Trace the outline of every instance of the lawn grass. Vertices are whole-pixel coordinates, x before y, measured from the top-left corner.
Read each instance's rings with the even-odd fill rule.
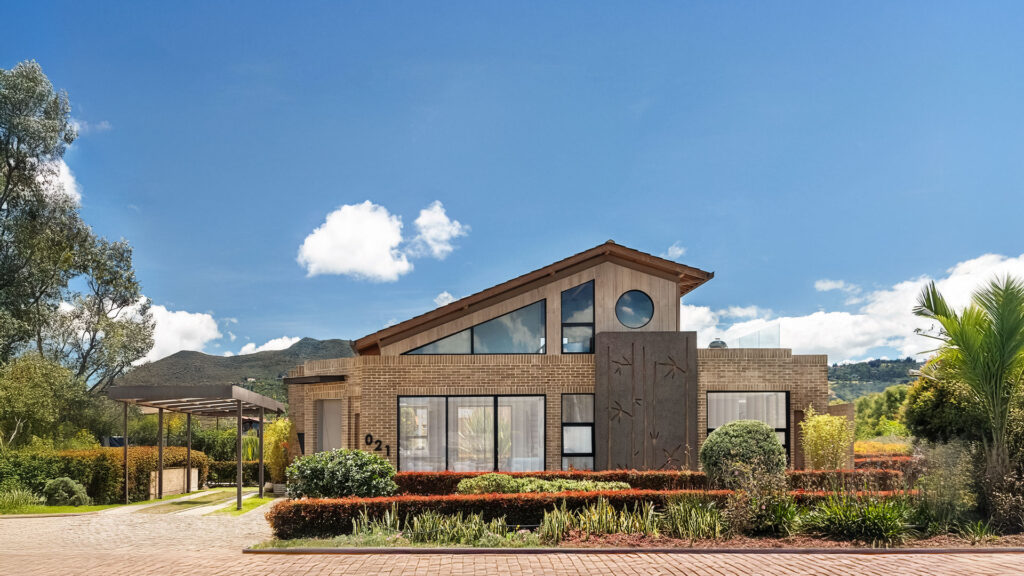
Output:
[[[261,498],[256,496],[247,498],[242,501],[242,507],[240,510],[236,509],[236,503],[234,502],[227,506],[209,513],[208,515],[224,515],[237,516],[249,512],[258,507],[275,500],[275,496],[269,496]]]
[[[142,513],[153,514],[167,514],[226,501],[234,494],[236,489],[232,487],[214,489],[212,492],[199,497],[186,500],[174,500],[139,511]],[[244,489],[242,493],[251,493],[256,489]]]
[[[123,502],[109,504],[81,506],[50,506],[42,504],[20,507],[13,509],[0,510],[0,515],[50,514],[79,513],[84,513],[104,510],[112,508],[126,506]],[[205,492],[205,490],[196,490],[188,494],[178,494],[165,496],[160,499],[145,500],[132,502],[127,506],[136,506],[172,500],[201,492]]]

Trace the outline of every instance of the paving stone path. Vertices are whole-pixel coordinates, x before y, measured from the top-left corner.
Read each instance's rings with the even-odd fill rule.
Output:
[[[241,548],[271,537],[261,510],[238,517],[177,514],[155,515],[112,511],[85,516],[0,520],[0,573],[23,576],[62,575],[140,576],[145,575],[239,575],[262,574],[293,575],[355,574],[362,575],[454,575],[517,576],[596,574],[620,576],[647,575],[718,575],[859,574],[884,576],[949,575],[999,575],[1024,574],[1024,555],[1002,554],[946,555],[775,555],[555,554],[533,555],[242,555]]]

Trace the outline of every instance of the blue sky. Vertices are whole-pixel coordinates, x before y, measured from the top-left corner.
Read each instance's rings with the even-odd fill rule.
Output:
[[[158,307],[158,356],[185,347],[218,354],[284,337],[355,338],[433,307],[440,292],[463,296],[613,238],[619,243],[661,255],[673,245],[686,249],[679,261],[716,272],[716,279],[685,298],[684,322],[710,337],[781,321],[783,345],[841,360],[912,352],[903,308],[922,276],[943,279],[963,292],[992,270],[1024,271],[1019,223],[1024,183],[1024,8],[1014,3],[543,3],[301,3],[32,3],[7,7],[0,68],[36,58],[55,85],[68,91],[83,134],[65,158],[81,191],[83,216],[104,236],[129,239],[144,292]],[[373,281],[329,270],[357,270],[395,232],[388,217],[401,219],[400,241],[389,254],[401,271],[394,281]],[[320,267],[298,261],[300,247],[331,213],[352,206],[313,257]],[[424,209],[432,219],[435,244],[428,244],[415,222]],[[855,332],[824,343],[820,335]],[[363,245],[339,229],[359,231]]]

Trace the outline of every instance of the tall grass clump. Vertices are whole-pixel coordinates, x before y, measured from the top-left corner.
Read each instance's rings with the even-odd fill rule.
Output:
[[[695,540],[700,539],[720,539],[726,530],[721,512],[714,502],[691,496],[687,496],[669,502],[663,514],[662,523],[662,531],[668,536],[676,538]]]
[[[810,509],[802,518],[802,527],[806,532],[835,539],[868,542],[873,546],[888,546],[902,542],[913,533],[909,521],[911,507],[906,498],[892,498],[858,497],[848,493],[841,493],[830,496]]]

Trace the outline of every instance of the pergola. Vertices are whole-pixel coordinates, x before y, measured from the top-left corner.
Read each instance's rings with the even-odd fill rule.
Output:
[[[286,410],[283,404],[267,397],[237,386],[229,385],[168,385],[146,386],[112,386],[108,391],[108,398],[123,402],[124,408],[124,486],[125,503],[129,500],[128,479],[128,406],[132,404],[157,410],[158,416],[158,455],[157,498],[163,498],[163,452],[165,432],[163,421],[164,410],[187,414],[187,430],[185,492],[191,492],[191,415],[218,417],[235,415],[237,419],[236,453],[237,457],[237,509],[242,508],[242,423],[245,416],[258,417],[259,459],[258,477],[259,497],[263,498],[264,486],[263,438],[264,419],[266,412],[281,414]]]

